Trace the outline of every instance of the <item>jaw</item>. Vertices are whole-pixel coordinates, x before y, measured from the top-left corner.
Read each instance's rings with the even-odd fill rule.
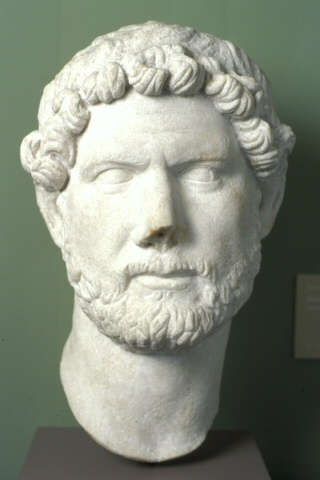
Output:
[[[252,243],[249,253],[239,255],[237,262],[228,271],[218,273],[211,267],[209,274],[190,275],[185,278],[177,275],[171,278],[171,272],[155,276],[154,271],[164,270],[162,263],[149,266],[149,270],[143,265],[130,271],[131,276],[114,272],[104,277],[103,284],[85,273],[75,269],[72,255],[68,251],[65,257],[70,280],[75,290],[79,305],[100,332],[131,352],[147,353],[162,352],[166,354],[192,347],[216,332],[229,319],[233,317],[250,296],[253,286],[254,279],[260,267],[260,243]],[[150,287],[150,281],[152,287],[162,285],[162,289]]]

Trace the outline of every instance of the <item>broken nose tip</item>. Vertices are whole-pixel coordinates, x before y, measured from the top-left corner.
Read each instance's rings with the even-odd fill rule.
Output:
[[[141,239],[140,244],[144,246],[148,246],[167,245],[174,243],[174,239],[173,230],[172,226],[165,226],[154,229],[150,229],[150,231]]]

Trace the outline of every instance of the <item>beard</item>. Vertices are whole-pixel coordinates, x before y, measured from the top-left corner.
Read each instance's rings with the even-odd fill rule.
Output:
[[[75,267],[79,264],[65,244],[63,255],[66,265],[69,280],[75,291],[82,310],[96,326],[100,332],[130,351],[144,353],[160,352],[164,353],[190,347],[217,331],[224,323],[235,315],[251,295],[255,277],[259,270],[261,259],[261,247],[256,235],[252,235],[249,247],[237,257],[237,261],[227,268],[223,265],[215,266],[205,259],[194,262],[180,258],[150,259],[145,263],[130,263],[120,272],[111,272],[101,281]],[[196,287],[187,294],[175,291],[159,290],[139,291],[132,284],[132,279],[141,274],[153,274],[164,275],[174,271],[183,272],[191,272],[196,280]]]

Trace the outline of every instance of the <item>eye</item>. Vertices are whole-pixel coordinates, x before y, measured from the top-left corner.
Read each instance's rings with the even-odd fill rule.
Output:
[[[181,172],[181,178],[183,182],[189,182],[203,184],[212,183],[218,180],[218,176],[213,167],[207,166],[196,166],[187,169]]]
[[[110,168],[108,169],[103,171],[99,174],[98,174],[96,178],[101,182],[108,184],[114,184],[112,185],[124,183],[130,181],[133,175],[133,172],[128,169],[122,168]]]

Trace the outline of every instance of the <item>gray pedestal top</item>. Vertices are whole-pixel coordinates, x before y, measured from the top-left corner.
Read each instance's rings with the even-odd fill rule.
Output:
[[[222,480],[271,480],[255,441],[251,435],[245,432],[225,431],[210,432],[204,444],[193,453],[179,459],[159,464],[150,464],[131,461],[111,453],[98,445],[80,428],[39,428],[36,433],[19,480],[125,480],[165,480],[203,480],[207,479]]]

